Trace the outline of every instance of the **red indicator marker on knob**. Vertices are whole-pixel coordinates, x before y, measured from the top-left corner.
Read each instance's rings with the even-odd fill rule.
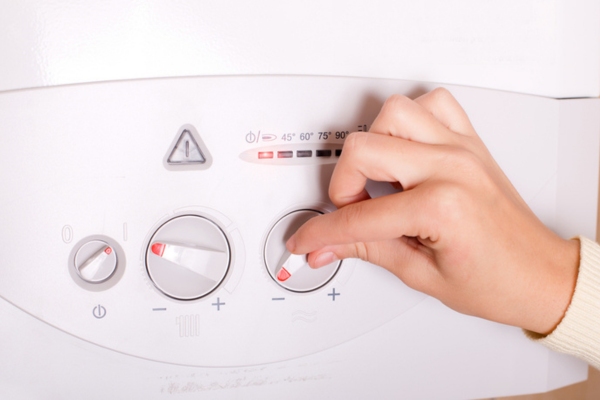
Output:
[[[102,267],[112,252],[112,248],[110,246],[106,246],[101,248],[87,259],[82,264],[78,266],[78,270],[84,279],[95,282],[96,276],[99,272],[102,274]]]
[[[278,271],[276,271],[276,277],[278,281],[283,282],[290,278],[292,275],[302,268],[308,265],[307,262],[307,255],[300,255],[292,254],[286,251],[282,257],[279,263],[280,267]]]
[[[193,247],[188,245],[168,243],[156,242],[150,246],[151,252],[157,256],[187,269],[213,281],[219,281],[223,276],[224,271],[219,268],[215,268],[216,265],[222,265],[226,263],[228,256],[225,252],[218,250],[200,247]]]
[[[151,250],[155,255],[163,257],[162,256],[166,245],[162,243],[155,243],[151,246]]]
[[[291,275],[284,267],[282,267],[277,274],[277,279],[282,282],[287,280]]]

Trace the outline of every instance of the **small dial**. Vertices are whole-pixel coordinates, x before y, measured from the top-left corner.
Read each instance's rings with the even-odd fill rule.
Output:
[[[318,289],[331,280],[341,265],[341,261],[336,261],[318,269],[313,269],[308,266],[306,255],[295,255],[286,250],[285,243],[299,227],[311,218],[322,214],[322,212],[311,210],[298,210],[284,216],[273,226],[267,237],[264,249],[264,258],[267,270],[275,282],[285,289],[296,292],[309,292]]]
[[[157,288],[167,296],[180,300],[191,300],[203,297],[215,290],[225,279],[231,261],[229,243],[225,234],[212,220],[196,215],[184,215],[172,219],[163,224],[153,235],[148,245],[146,253],[146,266],[150,278]]]
[[[75,253],[74,263],[76,271],[79,277],[86,282],[94,284],[105,282],[113,275],[117,267],[117,255],[113,246],[102,240],[89,240],[81,245]]]

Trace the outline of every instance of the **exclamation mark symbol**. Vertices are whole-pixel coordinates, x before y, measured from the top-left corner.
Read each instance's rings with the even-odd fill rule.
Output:
[[[178,166],[198,164],[204,164],[208,161],[204,154],[204,150],[201,149],[197,141],[190,130],[184,129],[181,133],[175,144],[171,149],[170,154],[166,161],[167,164],[173,166]]]

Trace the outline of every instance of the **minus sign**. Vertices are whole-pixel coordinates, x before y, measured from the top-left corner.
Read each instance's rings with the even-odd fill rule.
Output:
[[[164,308],[154,308],[151,310],[156,311],[165,311],[168,309]]]
[[[286,299],[282,297],[280,298],[272,298],[273,301],[282,301]]]

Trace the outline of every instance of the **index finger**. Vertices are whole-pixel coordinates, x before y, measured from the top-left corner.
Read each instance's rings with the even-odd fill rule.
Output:
[[[434,237],[435,220],[427,216],[422,211],[423,205],[422,186],[412,190],[351,204],[334,212],[313,218],[306,222],[288,241],[286,245],[289,251],[295,254],[306,254],[327,246],[363,242],[371,242],[404,236],[419,237],[425,238]]]

